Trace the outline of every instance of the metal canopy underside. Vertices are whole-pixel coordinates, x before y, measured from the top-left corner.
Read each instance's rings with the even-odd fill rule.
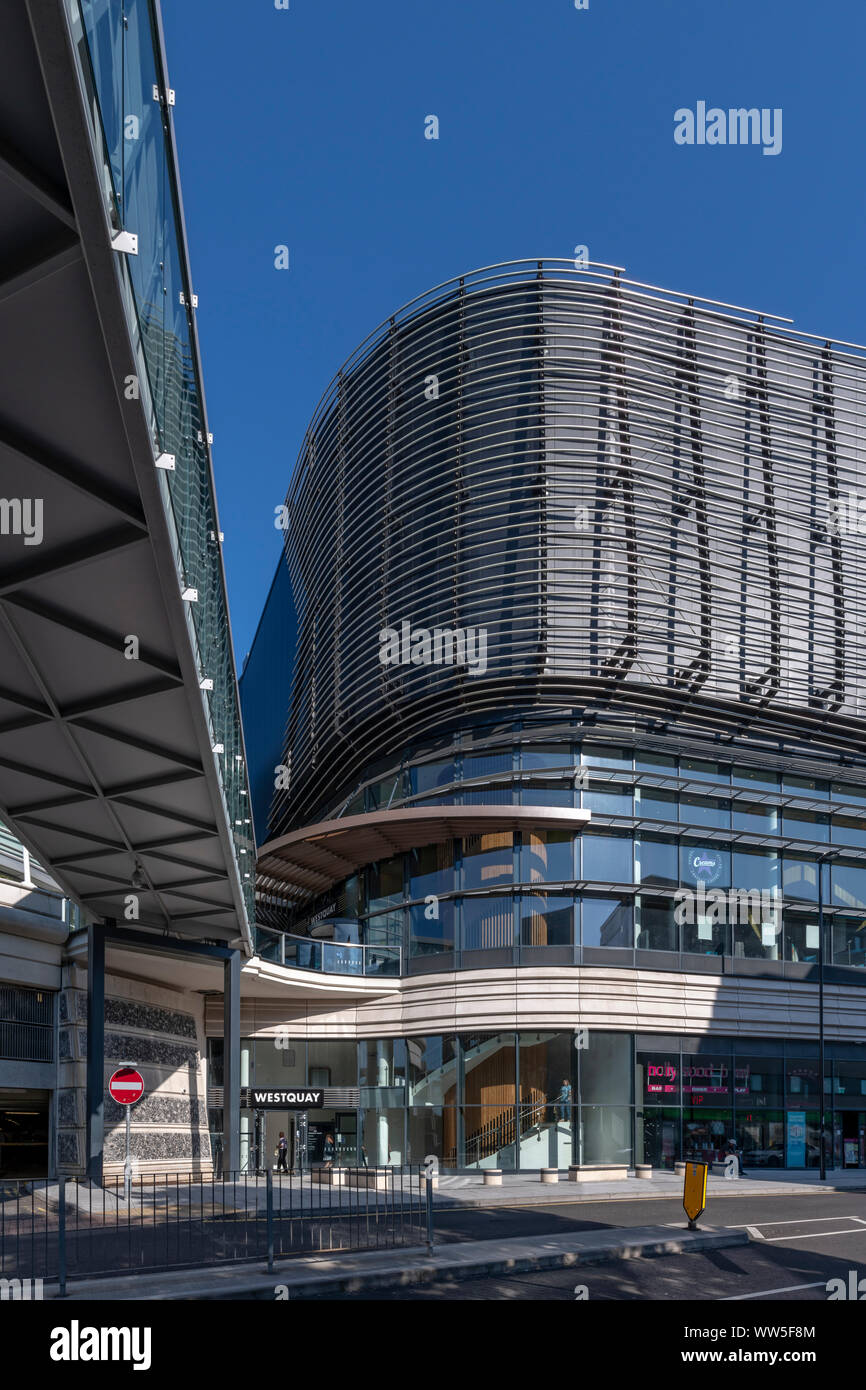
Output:
[[[34,10],[34,30],[21,3],[5,7],[0,52],[0,404],[0,499],[0,564],[0,815],[70,896],[96,917],[124,918],[124,898],[137,891],[141,924],[199,938],[237,939],[244,919],[232,846],[146,422],[140,403],[123,400],[123,382],[136,368],[97,176],[59,6],[44,4]],[[21,533],[30,500],[42,504],[42,543]],[[139,640],[139,660],[124,656],[130,634]],[[137,865],[146,886],[132,889]],[[18,535],[16,501],[25,504]]]
[[[299,829],[264,845],[259,853],[257,882],[262,892],[274,891],[301,898],[324,891],[367,864],[415,848],[463,836],[515,831],[526,827],[556,829],[583,828],[591,819],[590,811],[548,807],[455,806],[420,806],[342,817]]]

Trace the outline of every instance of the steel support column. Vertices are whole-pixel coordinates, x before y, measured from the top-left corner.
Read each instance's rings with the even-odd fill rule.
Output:
[[[105,972],[105,925],[93,924],[88,929],[86,1110],[86,1175],[94,1182],[101,1183],[103,1170],[104,1110]]]
[[[224,1091],[223,1114],[223,1172],[234,1173],[240,1170],[240,954],[235,949],[224,965],[224,1054],[223,1071]]]

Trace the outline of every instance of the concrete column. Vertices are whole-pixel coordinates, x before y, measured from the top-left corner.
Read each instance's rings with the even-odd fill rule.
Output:
[[[93,1182],[101,1183],[103,1174],[105,1064],[105,924],[93,924],[88,929],[87,1004],[86,1125],[86,1174]]]
[[[236,949],[224,966],[224,1062],[223,1147],[225,1172],[236,1173],[240,1167],[240,1090],[241,1084],[240,1061],[240,955]]]

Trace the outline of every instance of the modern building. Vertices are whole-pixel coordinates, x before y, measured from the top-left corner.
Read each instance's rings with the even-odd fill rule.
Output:
[[[205,995],[224,1001],[230,1078],[237,1059],[240,964],[252,955],[254,841],[196,322],[196,298],[187,253],[169,82],[157,0],[25,0],[4,7],[0,53],[0,483],[0,818],[10,833],[0,841],[0,1179],[59,1172],[100,1176],[123,1170],[124,1110],[107,1095],[106,1079],[122,1063],[140,1068],[146,1091],[133,1112],[131,1154],[138,1173],[211,1171],[204,1027]],[[236,1168],[240,1089],[236,1076],[225,1109],[224,1158]]]
[[[291,1134],[297,1160],[317,1162],[329,1133],[344,1158],[401,1165],[435,1153],[444,1167],[525,1167],[722,1157],[733,1139],[749,1167],[817,1165],[820,1145],[819,1002],[823,996],[824,1094],[830,1165],[866,1167],[866,658],[859,491],[865,484],[866,363],[862,349],[795,331],[787,321],[629,281],[615,268],[538,260],[494,266],[439,287],[389,317],[338,372],[311,421],[286,501],[286,551],[241,682],[252,782],[270,803],[259,819],[255,959],[244,969],[241,1078],[251,1087],[323,1086],[325,1107],[307,1114],[242,1107],[242,1156],[268,1163],[278,1128]],[[216,1080],[222,1049],[219,1004],[205,1018]]]

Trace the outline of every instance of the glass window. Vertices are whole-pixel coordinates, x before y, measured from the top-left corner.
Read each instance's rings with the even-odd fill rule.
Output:
[[[401,903],[403,899],[403,856],[399,855],[390,859],[371,864],[368,868],[368,909],[373,912]]]
[[[677,951],[679,947],[679,932],[673,903],[664,900],[650,899],[641,896],[637,898],[638,909],[636,932],[636,945],[638,949],[660,951]]]
[[[702,1104],[690,1106],[684,1097],[683,1118],[683,1153],[686,1161],[711,1163],[723,1161],[728,1151],[729,1142],[734,1138],[733,1116],[731,1108],[706,1107]]]
[[[722,798],[699,796],[689,793],[682,793],[680,797],[680,819],[688,824],[730,829],[730,801]]]
[[[779,776],[761,769],[735,766],[732,775],[732,784],[737,787],[758,789],[772,791],[779,790]]]
[[[636,1059],[636,1071],[635,1094],[638,1105],[678,1105],[680,1101],[680,1058],[678,1050],[668,1052],[638,1052]]]
[[[436,1155],[441,1168],[454,1168],[457,1162],[456,1139],[456,1108],[425,1107],[408,1110],[408,1162],[413,1165],[421,1165],[429,1155]]]
[[[784,1167],[785,1162],[784,1136],[785,1132],[784,1114],[781,1110],[766,1111],[745,1102],[737,1105],[735,1135],[744,1171],[748,1172],[755,1169]]]
[[[679,1159],[681,1150],[680,1137],[681,1113],[679,1109],[655,1106],[637,1114],[636,1123],[636,1150],[639,1161],[650,1163],[656,1169],[673,1170],[675,1162]]]
[[[453,841],[449,840],[442,843],[428,845],[411,850],[408,855],[409,879],[409,894],[411,898],[418,899],[433,895],[444,895],[454,890],[454,864]]]
[[[414,957],[452,952],[455,947],[455,904],[452,898],[435,898],[430,902],[411,906],[409,910],[410,940],[410,955]]]
[[[667,821],[678,821],[677,796],[675,792],[652,788],[644,786],[640,786],[635,789],[635,801],[634,812],[635,816]]]
[[[463,1167],[470,1169],[498,1168],[511,1172],[517,1167],[517,1116],[514,1101],[507,1105],[504,1101],[485,1106],[466,1106],[462,1108],[464,1138]]]
[[[574,837],[569,830],[524,831],[521,853],[521,880],[528,883],[545,882],[573,882],[575,878],[574,851]]]
[[[386,780],[367,787],[366,791],[367,803],[371,810],[380,809],[386,809],[402,798],[404,794],[403,773],[396,773]]]
[[[782,1107],[784,1103],[783,1066],[781,1058],[736,1056],[734,1068],[734,1094],[738,1114],[751,1108]]]
[[[597,1031],[589,1028],[586,1041],[588,1045],[578,1052],[581,1103],[630,1104],[632,1100],[632,1039],[630,1033]]]
[[[782,914],[780,901],[765,895],[740,892],[732,906],[733,955],[738,958],[777,960],[782,959]]]
[[[866,911],[866,867],[836,862],[831,865],[832,900],[835,906]]]
[[[683,1065],[682,1084],[684,1105],[705,1103],[709,1097],[711,1104],[729,1102],[731,1097],[731,1057],[727,1054],[684,1053],[682,1060]]]
[[[619,837],[607,835],[596,835],[585,833],[581,836],[582,844],[582,864],[581,877],[588,881],[628,883],[633,882],[632,841],[630,836]]]
[[[582,807],[598,814],[624,816],[631,816],[633,807],[633,793],[631,787],[625,788],[590,782],[590,789],[582,792]]]
[[[839,844],[860,847],[866,846],[866,817],[842,816],[837,814],[832,821],[832,839],[834,844]]]
[[[633,1160],[632,1139],[632,1107],[606,1105],[594,1106],[580,1105],[580,1161],[585,1164],[604,1163],[625,1164],[631,1166]]]
[[[811,778],[784,774],[783,778],[782,791],[796,795],[805,795],[818,798],[829,798],[829,785],[827,781]]]
[[[457,1052],[456,1037],[452,1035],[429,1035],[406,1039],[409,1080],[409,1104],[417,1107],[436,1106],[454,1106],[457,1101]]]
[[[866,789],[864,785],[833,783],[832,792],[834,799],[853,805],[866,806]]]
[[[464,1084],[464,1100],[470,1105],[498,1106],[503,1103],[513,1108],[516,1100],[516,1034],[509,1030],[504,1032],[467,1034],[462,1036]]]
[[[631,770],[633,759],[632,752],[629,748],[625,750],[614,746],[607,746],[588,743],[582,743],[579,755],[579,765],[589,767]]]
[[[728,850],[714,845],[699,845],[684,843],[680,849],[680,864],[681,882],[690,887],[695,887],[701,882],[707,890],[730,886],[730,854]]]
[[[631,901],[613,898],[592,898],[584,897],[582,907],[582,938],[584,947],[626,948],[631,949],[633,945],[633,910]]]
[[[482,950],[512,948],[514,940],[513,902],[511,894],[495,896],[464,897],[462,901],[462,950]]]
[[[572,896],[536,895],[523,894],[521,898],[520,913],[520,942],[522,946],[570,946],[573,941],[574,902]]]
[[[734,851],[732,865],[733,887],[751,893],[756,891],[770,897],[781,896],[781,863],[779,855],[772,851]]]
[[[786,900],[790,899],[803,901],[816,902],[818,897],[817,863],[813,860],[792,857],[786,854],[783,863],[783,895]]]
[[[561,1165],[563,1158],[571,1163],[571,1128],[576,1091],[574,1035],[570,1033],[543,1032],[519,1034],[519,1115],[521,1168],[549,1166],[553,1163]]]
[[[403,1039],[360,1040],[358,1044],[359,1062],[359,1086],[364,1087],[404,1087],[406,1083],[406,1045]]]
[[[354,1086],[358,1085],[357,1072],[357,1046],[355,1040],[345,1039],[332,1039],[328,1040],[310,1040],[308,1046],[309,1085],[319,1087],[342,1086]]]
[[[361,1110],[361,1162],[365,1157],[369,1166],[382,1167],[399,1167],[405,1162],[405,1125],[406,1113],[404,1109],[377,1108]]]
[[[521,750],[521,765],[524,770],[555,768],[571,769],[573,765],[573,757],[571,745],[532,745],[524,744]]]
[[[833,1063],[834,1079],[834,1091],[835,1095],[856,1101],[858,1108],[866,1109],[866,1056],[860,1061],[850,1061],[838,1060]]]
[[[361,925],[362,944],[372,946],[401,946],[403,942],[403,908],[398,910],[370,917]]]
[[[701,890],[680,890],[675,915],[681,927],[682,941],[682,951],[686,953],[719,956],[730,953],[729,898],[724,889],[711,888],[702,894]]]
[[[258,1039],[249,1044],[253,1051],[254,1066],[253,1079],[256,1086],[281,1088],[307,1085],[306,1043],[304,1039],[291,1039],[279,1034],[269,1039]]]
[[[818,1076],[818,1062],[817,1057],[811,1058],[786,1058],[786,1090],[789,1104],[797,1104],[807,1098],[815,1100],[819,1097]]]
[[[833,962],[839,965],[862,967],[866,966],[866,920],[861,916],[848,916],[843,914],[834,916],[832,922]]]
[[[651,837],[647,836],[635,841],[635,881],[644,884],[676,887],[678,883],[678,859],[677,842],[672,839]]]
[[[768,804],[741,802],[734,802],[733,811],[733,829],[759,834],[779,834],[780,817],[778,807]]]
[[[783,832],[786,836],[803,840],[823,842],[829,842],[829,827],[830,819],[827,814],[789,808],[785,808],[783,812]]]
[[[730,769],[728,765],[708,760],[685,757],[680,758],[680,776],[684,779],[710,781],[729,781]]]
[[[491,752],[472,755],[464,755],[463,762],[463,780],[472,779],[488,776],[508,773],[513,770],[513,756],[510,750],[506,752]]]
[[[456,779],[455,766],[454,761],[450,760],[422,764],[411,768],[411,789],[413,794],[422,794],[454,783]]]
[[[816,916],[792,912],[785,910],[783,914],[783,931],[785,960],[815,963],[819,960],[819,924]]]
[[[463,885],[466,890],[486,888],[498,884],[511,882],[513,877],[513,836],[511,832],[493,832],[486,834],[470,836],[462,840]]]
[[[638,770],[663,775],[669,773],[675,776],[677,769],[676,759],[672,757],[643,751],[639,749],[636,753],[635,765]]]
[[[543,779],[537,776],[523,782],[520,794],[520,805],[575,807],[576,793],[570,781]]]

